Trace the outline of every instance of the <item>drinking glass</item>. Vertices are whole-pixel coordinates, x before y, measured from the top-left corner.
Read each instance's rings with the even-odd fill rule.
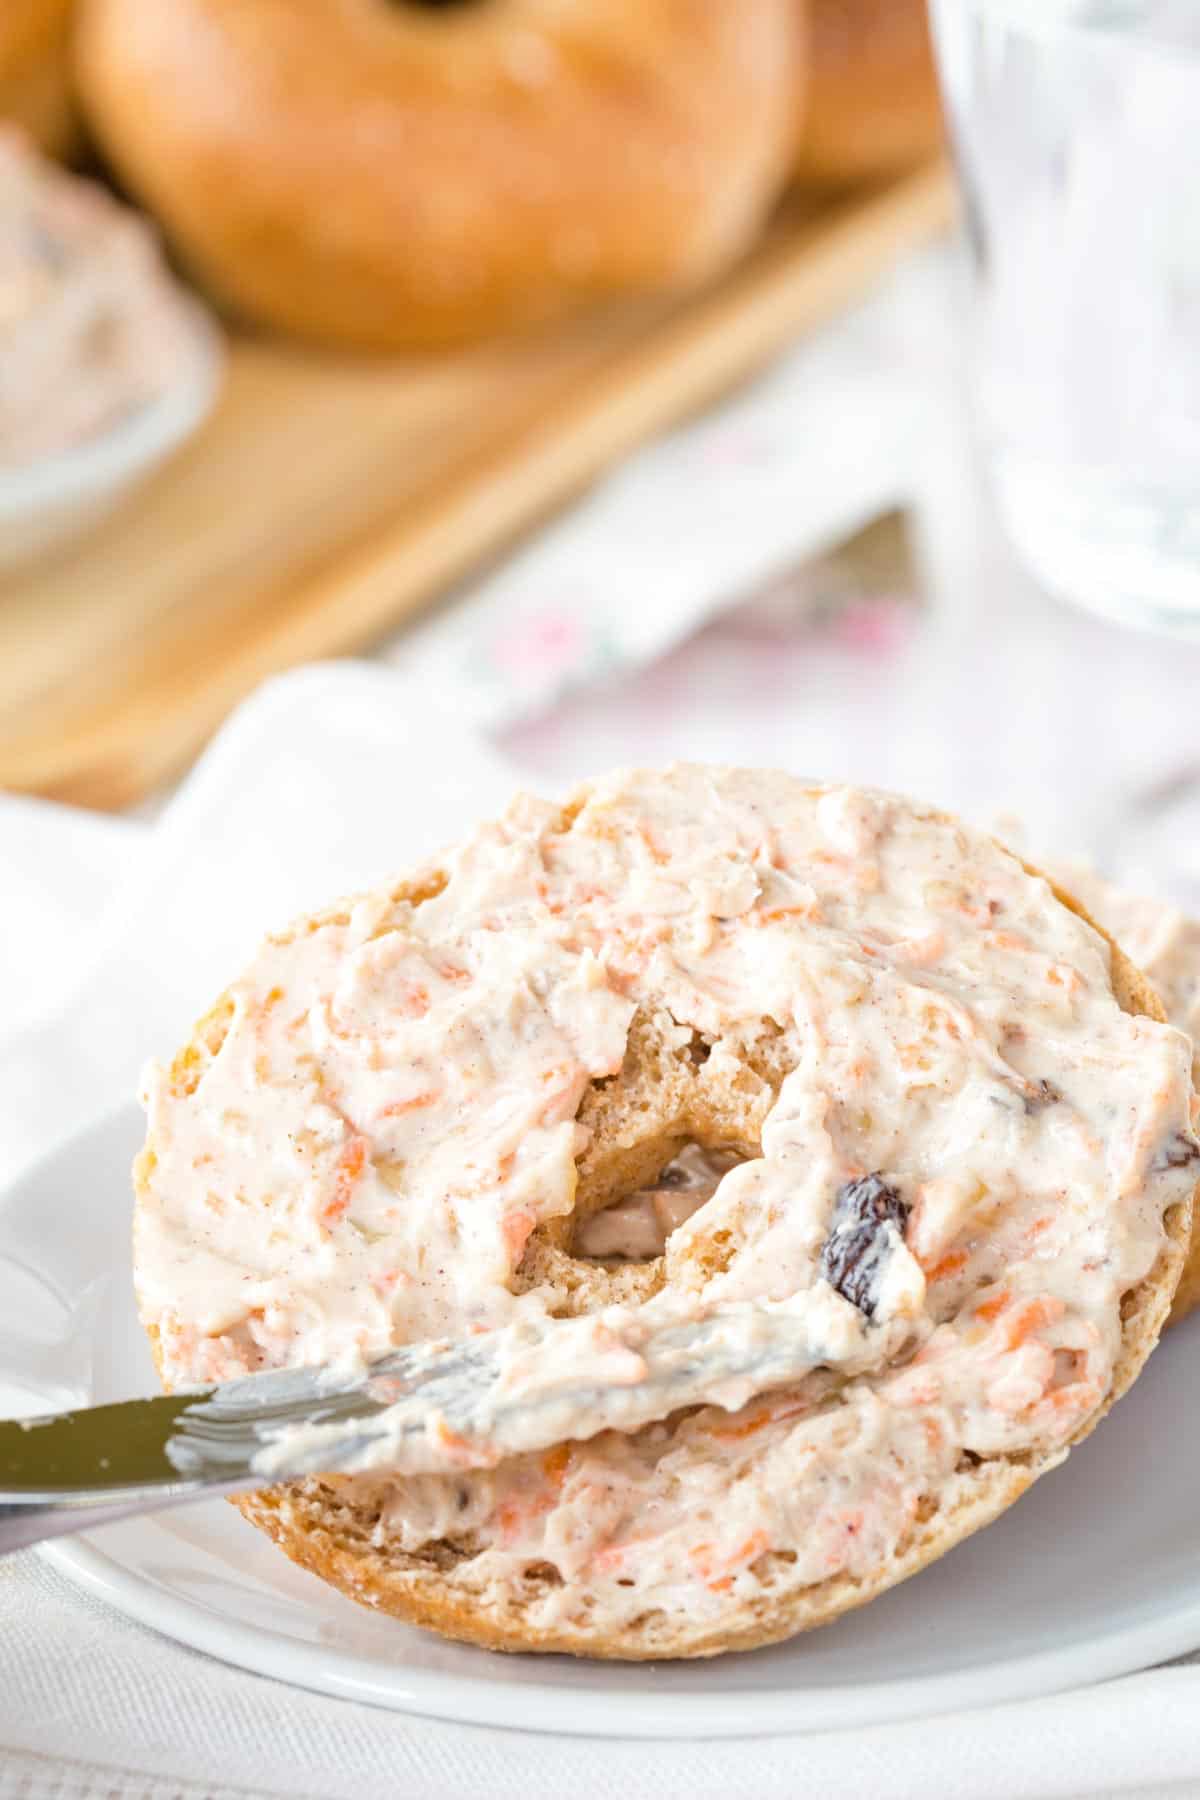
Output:
[[[1095,610],[1135,622],[1200,632],[1200,0],[931,0],[939,66],[963,193],[973,276],[973,377],[976,412],[1000,513],[1018,556],[1047,590]]]

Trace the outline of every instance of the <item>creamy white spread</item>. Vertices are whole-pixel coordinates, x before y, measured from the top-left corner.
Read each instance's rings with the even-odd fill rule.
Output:
[[[1075,896],[1145,974],[1159,995],[1172,1023],[1188,1035],[1194,1046],[1194,1079],[1200,1087],[1200,924],[1171,903],[1116,886],[1099,876],[1090,865],[1080,862],[1062,862],[1050,871],[1063,888]]]
[[[0,129],[0,466],[20,466],[69,449],[100,434],[163,393],[193,353],[185,304],[165,268],[149,225],[93,182],[74,177],[40,156],[16,131]]]
[[[701,1310],[670,1291],[637,1308],[616,1306],[565,1320],[526,1321],[455,1343],[419,1345],[370,1364],[322,1370],[322,1395],[350,1380],[380,1411],[357,1407],[344,1419],[261,1424],[251,1468],[262,1480],[331,1469],[350,1473],[384,1467],[390,1471],[422,1475],[491,1467],[523,1451],[551,1449],[565,1439],[584,1440],[607,1430],[629,1432],[687,1406],[713,1403],[733,1412],[767,1390],[792,1384],[818,1367],[858,1375],[888,1361],[907,1346],[912,1328],[912,1284],[892,1283],[892,1295],[869,1323],[824,1281],[784,1302],[733,1302]],[[269,1372],[222,1385],[206,1401],[205,1414],[261,1401],[261,1388],[282,1378]],[[168,1452],[182,1469],[177,1441]]]
[[[500,1592],[534,1566],[556,1571],[526,1616],[616,1628],[654,1606],[714,1617],[773,1578],[796,1584],[875,1571],[911,1530],[929,1493],[950,1496],[965,1453],[1058,1452],[1108,1395],[1121,1338],[1120,1297],[1150,1272],[1164,1244],[1164,1213],[1191,1192],[1198,1164],[1189,1131],[1190,1045],[1176,1029],[1122,1013],[1111,990],[1106,944],[995,842],[881,792],[807,786],[782,775],[683,766],[596,781],[568,826],[557,808],[526,797],[441,861],[446,880],[417,905],[380,893],[265,945],[232,994],[223,1040],[196,1080],[152,1069],[146,1084],[150,1150],[135,1230],[137,1293],[173,1383],[219,1380],[261,1368],[379,1355],[396,1345],[506,1328],[535,1346],[509,1373],[519,1393],[550,1381],[562,1401],[561,1443],[460,1473],[403,1477],[388,1468],[348,1479],[380,1509],[379,1538],[411,1552],[444,1538],[472,1547],[472,1579]],[[519,1292],[515,1274],[537,1225],[571,1213],[584,1132],[575,1117],[588,1084],[617,1075],[636,1008],[685,1045],[699,1035],[708,1050],[696,1078],[717,1093],[754,1088],[753,1046],[786,1046],[787,1075],[765,1119],[760,1154],[726,1171],[709,1198],[668,1236],[660,1311],[787,1307],[819,1323],[826,1364],[767,1394],[743,1378],[697,1409],[576,1442],[569,1386],[626,1385],[635,1419],[640,1350],[622,1334],[552,1317],[562,1297],[549,1285]],[[893,1208],[865,1248],[845,1232],[847,1194]],[[548,1372],[545,1333],[565,1349]]]

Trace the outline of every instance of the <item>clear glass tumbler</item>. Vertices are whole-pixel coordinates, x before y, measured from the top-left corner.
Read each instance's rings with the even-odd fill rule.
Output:
[[[974,364],[977,411],[1002,516],[1018,556],[1047,589],[1065,598],[1134,622],[1200,631],[1200,0],[931,0],[943,87],[962,184],[976,290]]]

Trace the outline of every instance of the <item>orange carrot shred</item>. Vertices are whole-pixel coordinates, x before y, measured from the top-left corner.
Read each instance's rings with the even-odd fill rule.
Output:
[[[440,1096],[435,1089],[419,1093],[406,1099],[393,1102],[380,1109],[379,1118],[397,1117],[425,1107],[436,1102]]]
[[[322,1222],[329,1226],[342,1217],[350,1206],[354,1191],[366,1165],[368,1147],[367,1140],[359,1134],[350,1139],[341,1152],[335,1169],[334,1192],[323,1208],[321,1214]]]
[[[1005,1333],[1005,1347],[1014,1350],[1043,1327],[1054,1323],[1064,1315],[1065,1307],[1062,1301],[1052,1296],[1030,1301],[1019,1309],[1013,1319],[1008,1323]]]
[[[967,1251],[957,1250],[946,1254],[933,1268],[925,1270],[928,1282],[948,1279],[957,1274],[966,1266],[968,1259]]]

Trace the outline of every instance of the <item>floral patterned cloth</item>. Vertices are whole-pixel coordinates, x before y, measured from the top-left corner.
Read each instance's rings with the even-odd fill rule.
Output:
[[[840,323],[834,336],[805,344],[725,404],[639,453],[450,607],[385,647],[385,660],[420,673],[463,720],[496,728],[543,711],[568,694],[652,662],[730,606],[784,590],[789,611],[843,612],[838,629],[872,653],[881,653],[895,634],[894,589],[910,598],[913,583],[900,532],[890,534],[891,566],[876,547],[856,575],[826,552],[907,499],[916,396],[903,379],[880,383],[871,370],[880,353],[877,301]]]

